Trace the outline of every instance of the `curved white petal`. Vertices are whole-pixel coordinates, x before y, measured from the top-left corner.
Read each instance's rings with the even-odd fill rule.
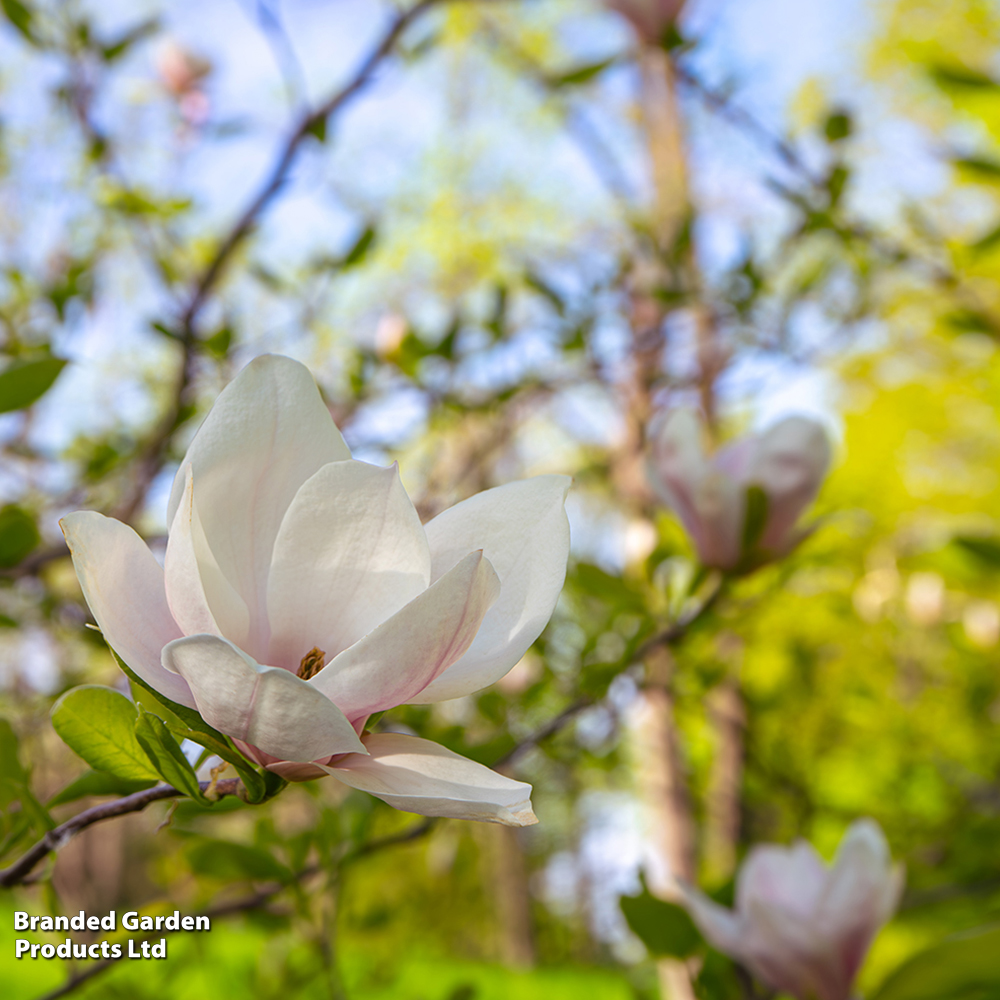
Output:
[[[507,484],[476,495],[441,513],[425,526],[432,556],[432,579],[438,579],[470,551],[481,548],[502,582],[500,597],[487,614],[470,649],[413,700],[417,703],[429,703],[458,697],[481,689],[500,679],[517,663],[544,628],[552,614],[564,583],[570,542],[568,521],[563,504],[572,480],[565,476],[548,475]]]
[[[161,667],[161,649],[182,634],[170,613],[165,594],[163,571],[146,545],[129,526],[92,511],[80,511],[68,515],[60,521],[85,598],[106,641],[136,674],[169,699],[194,708],[194,697],[184,680]]]
[[[168,523],[172,523],[184,492],[188,467],[194,474],[196,506],[208,545],[221,572],[245,602],[249,613],[249,634],[244,648],[261,659],[266,657],[267,629],[265,597],[271,554],[281,521],[300,486],[326,463],[350,459],[350,454],[323,401],[308,368],[288,358],[267,355],[256,358],[224,389],[198,431],[175,478],[168,514]]]
[[[259,665],[249,656],[226,640],[214,635],[196,635],[175,640],[164,647],[162,655],[163,666],[185,678],[193,693],[197,709],[208,723],[233,738],[241,740],[283,760],[305,762],[339,753],[365,752],[354,729],[337,707],[312,686],[284,669]]]
[[[271,634],[267,662],[294,670],[313,646],[322,649],[330,659],[362,638],[424,591],[430,582],[431,560],[427,539],[417,514],[402,485],[395,467],[381,468],[352,460],[325,465],[300,488],[287,510],[275,542],[267,589],[267,604]]]
[[[212,633],[222,635],[238,645],[246,641],[249,625],[249,613],[245,603],[222,573],[207,544],[193,496],[193,475],[189,467],[186,471],[186,486],[169,531],[164,567],[167,598],[173,616],[184,634]]]
[[[376,796],[395,808],[424,815],[494,822],[511,826],[526,826],[537,822],[530,805],[531,786],[505,777],[485,767],[429,741],[401,734],[371,734],[362,739],[370,756],[351,754],[323,768],[343,783]]]
[[[338,655],[309,682],[336,704],[351,721],[408,702],[462,655],[473,641],[487,612],[500,594],[500,582],[493,568],[480,551],[472,553],[396,614],[358,642]]]

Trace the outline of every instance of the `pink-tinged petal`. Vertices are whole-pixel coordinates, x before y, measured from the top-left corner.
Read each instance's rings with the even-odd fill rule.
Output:
[[[325,769],[343,783],[376,796],[395,808],[422,815],[494,822],[510,826],[526,826],[537,822],[530,805],[531,786],[508,778],[429,741],[401,734],[371,734],[362,739],[370,756],[347,755]]]
[[[223,635],[237,645],[246,640],[249,626],[249,614],[245,603],[222,574],[206,542],[193,496],[193,476],[189,467],[186,473],[186,486],[169,531],[164,567],[167,598],[173,616],[185,635],[207,633]]]
[[[768,906],[776,906],[790,913],[807,916],[815,911],[827,884],[828,870],[821,857],[809,843],[799,840],[789,848],[776,845],[758,845],[751,850],[738,875],[736,890],[736,907],[741,912],[745,912],[751,903],[756,900]]]
[[[741,943],[745,936],[745,929],[741,920],[736,913],[720,905],[700,891],[690,886],[683,886],[683,904],[706,939],[718,950],[738,960],[741,956]]]
[[[501,581],[500,597],[487,614],[469,650],[412,700],[420,704],[455,698],[482,689],[503,677],[522,657],[541,632],[551,616],[564,583],[570,542],[565,500],[571,481],[568,477],[551,475],[515,482],[480,493],[443,512],[425,526],[432,556],[432,580],[438,580],[472,550],[482,549]]]
[[[307,762],[346,752],[365,752],[354,729],[337,707],[314,688],[287,670],[259,665],[248,655],[226,640],[214,635],[196,635],[175,640],[164,647],[162,657],[164,667],[179,674],[190,686],[199,712],[208,723],[227,735],[250,744],[275,757],[288,761]]]
[[[330,658],[347,649],[426,590],[430,581],[431,561],[426,535],[416,512],[401,483],[396,468],[380,468],[353,460],[325,465],[301,487],[288,508],[275,542],[267,590],[267,603],[271,633],[267,662],[294,670],[312,647],[319,647]]]
[[[850,980],[857,973],[878,930],[890,919],[896,908],[903,886],[903,871],[901,866],[894,866],[884,834],[874,821],[867,819],[853,823],[841,842],[817,914],[817,919],[825,934],[835,941],[843,965]]]
[[[194,708],[193,694],[182,679],[161,668],[161,648],[182,634],[170,613],[165,594],[163,571],[142,539],[127,525],[92,511],[80,511],[68,515],[60,521],[85,598],[106,641],[137,675],[171,700]]]
[[[731,569],[738,563],[741,553],[745,506],[744,492],[726,469],[725,455],[722,464],[710,462],[703,447],[704,428],[700,419],[692,410],[679,409],[659,418],[649,427],[650,449],[649,470],[650,482],[666,504],[674,510],[692,541],[703,564],[714,568]],[[727,453],[735,463],[741,452],[731,449]]]
[[[793,530],[801,514],[814,499],[830,464],[831,450],[828,436],[820,424],[807,418],[793,417],[781,421],[761,436],[747,478],[748,482],[760,485],[768,496],[768,512],[767,523],[759,545],[765,550],[781,553],[794,543]]]
[[[812,919],[806,919],[777,906],[770,906],[755,898],[742,915],[746,934],[741,944],[743,960],[758,977],[774,989],[785,991],[802,1000],[849,1000],[851,981],[838,959],[835,943],[823,935]]]
[[[487,612],[500,594],[500,582],[493,568],[480,551],[472,553],[401,610],[354,645],[339,654],[309,681],[344,712],[351,720],[408,702],[467,651],[473,641]]]
[[[172,523],[184,492],[188,467],[193,472],[196,505],[207,543],[221,573],[244,601],[249,613],[249,633],[244,647],[254,656],[266,658],[268,631],[265,602],[268,572],[275,539],[285,512],[302,484],[325,464],[350,459],[350,454],[323,401],[308,369],[291,359],[269,355],[256,358],[223,390],[194,438],[175,480],[167,520]]]

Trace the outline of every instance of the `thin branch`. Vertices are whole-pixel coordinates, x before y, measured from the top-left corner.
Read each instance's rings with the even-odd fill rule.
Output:
[[[299,884],[322,871],[321,865],[312,864],[295,874],[290,882],[277,883],[245,897],[204,910],[196,916],[205,916],[211,920],[226,917],[260,908],[293,884]],[[434,818],[427,818],[404,831],[370,842],[347,854],[339,861],[338,867],[348,865],[357,860],[387,848],[419,839],[431,831],[437,822]],[[39,1000],[56,1000],[67,995],[113,966],[122,959],[107,959],[88,966],[85,971],[68,979],[63,985],[37,999]]]
[[[176,336],[184,351],[169,409],[138,457],[134,487],[115,511],[115,516],[124,521],[132,520],[142,504],[152,483],[162,466],[181,415],[193,377],[198,350],[197,328],[200,316],[232,257],[246,239],[285,184],[292,167],[305,141],[371,83],[376,72],[408,27],[429,11],[449,0],[422,0],[396,16],[352,77],[315,109],[302,115],[286,139],[272,168],[262,185],[243,210],[195,282],[179,320]]]
[[[185,793],[169,785],[164,784],[106,803],[85,810],[50,831],[11,866],[0,871],[0,887],[6,888],[23,883],[30,875],[35,866],[49,854],[59,850],[71,839],[83,830],[99,822],[119,816],[142,811],[151,803],[184,795]],[[239,779],[226,779],[217,783],[215,790],[220,797],[237,794],[242,785]],[[203,791],[209,787],[210,782],[199,782]]]

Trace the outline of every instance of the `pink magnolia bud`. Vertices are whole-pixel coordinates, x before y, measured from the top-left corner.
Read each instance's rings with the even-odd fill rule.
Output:
[[[648,45],[657,45],[661,43],[669,28],[677,19],[684,5],[685,0],[607,0],[608,5],[629,20],[641,40]]]
[[[752,435],[730,444],[711,456],[704,449],[705,430],[698,416],[689,410],[676,410],[654,422],[650,429],[650,478],[655,489],[679,517],[692,540],[704,565],[725,570],[735,569],[749,553],[744,552],[748,488],[759,487],[767,499],[766,519],[754,544],[759,553],[772,558],[787,553],[802,539],[802,532],[795,528],[800,515],[815,497],[830,462],[830,445],[823,428],[814,421],[797,417],[786,418],[760,436]]]
[[[737,877],[735,910],[726,910],[695,889],[687,889],[685,904],[710,944],[741,963],[773,989],[788,993],[800,1000],[849,1000],[855,978],[873,939],[895,910],[904,884],[903,866],[893,865],[882,829],[871,819],[854,822],[840,844],[835,861],[829,868],[810,844],[800,841],[788,848],[772,845],[754,847]]]

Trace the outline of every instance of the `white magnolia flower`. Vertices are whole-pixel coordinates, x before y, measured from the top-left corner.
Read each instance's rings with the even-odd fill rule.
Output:
[[[537,638],[552,612],[565,577],[570,534],[563,504],[570,480],[563,476],[544,476],[508,484],[476,495],[422,525],[394,467],[384,469],[353,460],[306,367],[285,357],[257,358],[223,391],[193,441],[176,476],[169,507],[169,536],[163,570],[132,528],[95,512],[75,512],[61,522],[86,599],[107,641],[137,675],[170,699],[198,710],[207,722],[234,739],[248,758],[294,781],[329,774],[406,811],[519,825],[533,823],[529,785],[513,781],[424,739],[404,735],[364,733],[369,715],[405,703],[430,703],[475,692],[505,676]]]
[[[766,518],[756,542],[757,553],[772,557],[784,555],[798,544],[805,533],[797,528],[798,518],[815,497],[828,469],[831,453],[828,437],[819,423],[803,417],[785,418],[760,435],[748,435],[709,455],[704,450],[705,431],[700,418],[691,410],[677,409],[655,421],[650,428],[650,479],[654,488],[679,517],[705,566],[726,570],[736,569],[746,554],[743,549],[748,510],[747,490],[758,486],[767,498]]]
[[[874,820],[867,819],[853,823],[842,841],[832,868],[826,865],[812,846],[801,840],[789,848],[766,844],[752,849],[737,878],[735,911],[726,910],[696,890],[686,889],[686,904],[691,915],[713,946],[747,966],[757,976],[775,990],[785,991],[802,1000],[849,1000],[855,977],[874,938],[896,909],[904,882],[902,866],[893,865],[884,835]]]

